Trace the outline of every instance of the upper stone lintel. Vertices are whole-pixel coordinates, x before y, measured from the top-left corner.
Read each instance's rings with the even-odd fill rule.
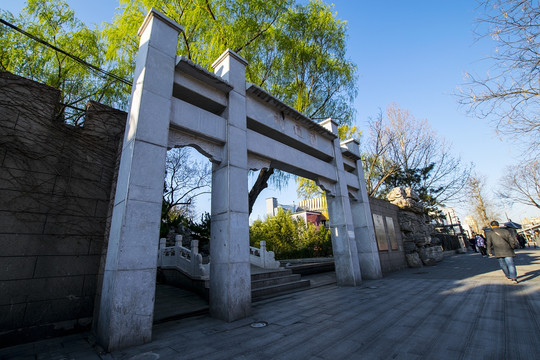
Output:
[[[230,49],[226,49],[218,58],[212,65],[212,68],[216,68],[227,56],[230,56],[234,58],[245,66],[249,65],[248,64],[247,60],[246,60],[242,57],[234,52],[234,51]]]
[[[318,123],[322,126],[324,126],[330,123],[336,126],[337,128],[337,122],[332,119],[333,118],[329,118],[325,120],[324,120]]]
[[[338,124],[331,118],[327,118],[329,119],[324,120],[321,122],[318,124],[325,128],[329,131],[336,135],[338,135]]]
[[[150,20],[154,17],[158,18],[159,19],[174,29],[179,33],[183,31],[183,27],[179,24],[162,13],[154,8],[151,8],[147,15],[146,16],[142,24],[138,30],[138,35],[141,36],[150,22]]]
[[[358,145],[360,144],[359,141],[353,138],[350,138],[340,142],[340,145],[346,145],[352,142],[356,143]]]

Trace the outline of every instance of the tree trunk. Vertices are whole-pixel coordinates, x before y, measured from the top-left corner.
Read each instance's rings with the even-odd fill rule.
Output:
[[[262,168],[260,172],[256,181],[252,187],[249,193],[248,199],[249,203],[249,214],[253,213],[252,212],[253,206],[256,200],[259,195],[268,185],[268,180],[274,172],[274,168]]]

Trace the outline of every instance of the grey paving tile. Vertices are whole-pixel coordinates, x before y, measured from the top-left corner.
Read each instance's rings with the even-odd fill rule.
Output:
[[[118,359],[147,360],[146,355],[155,354],[162,359],[308,359],[490,359],[535,359],[540,335],[540,249],[520,253],[518,271],[523,280],[519,285],[513,285],[504,278],[496,262],[470,254],[456,255],[433,267],[418,269],[407,269],[374,281],[366,281],[359,287],[324,286],[254,303],[251,316],[242,320],[229,323],[213,319],[206,315],[163,323],[155,326],[153,332],[153,342],[118,352],[98,355],[87,340],[88,334],[48,340],[17,347],[0,349],[0,359],[48,358],[77,359]],[[266,328],[253,329],[248,325],[255,320],[269,321]]]
[[[280,342],[284,337],[284,335],[273,331],[270,328],[268,333],[256,334],[250,338],[243,341],[243,346],[249,349],[259,349],[264,347],[271,343]]]
[[[343,341],[335,343],[334,345],[329,346],[325,349],[321,351],[316,355],[322,358],[330,360],[351,358],[351,359],[355,358],[357,349],[360,347],[359,342],[347,339]]]
[[[260,360],[261,358],[259,353],[257,352],[246,352],[246,353],[235,356],[232,358],[230,359],[233,360]]]
[[[328,314],[324,313],[317,313],[317,314],[307,317],[302,320],[302,323],[313,325],[327,322],[332,319],[332,316]]]
[[[181,355],[181,358],[188,359],[200,359],[204,358],[208,355],[217,352],[218,350],[212,346],[207,344],[203,346],[199,344],[193,344],[193,346],[177,349],[173,346],[170,347]]]
[[[1,359],[4,360],[36,360],[36,355],[32,354],[4,354],[6,355],[2,355]]]
[[[304,349],[306,354],[311,354],[310,344],[323,334],[325,330],[318,327],[306,327],[304,326],[302,330],[297,332],[293,335],[284,337],[281,341],[270,344],[261,351],[266,356],[263,358],[271,358],[280,354],[288,353],[300,349]]]

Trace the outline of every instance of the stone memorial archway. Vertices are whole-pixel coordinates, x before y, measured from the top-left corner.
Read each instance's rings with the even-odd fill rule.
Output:
[[[272,167],[315,180],[326,192],[331,228],[337,283],[343,286],[357,286],[364,279],[380,278],[382,274],[360,159],[358,145],[355,141],[338,142],[336,123],[329,119],[318,125],[260,88],[245,81],[246,61],[232,51],[226,50],[213,64],[213,74],[184,58],[176,56],[177,39],[182,27],[153,8],[138,31],[141,38],[134,76],[134,85],[122,151],[105,268],[99,314],[95,328],[100,343],[110,351],[150,341],[151,337],[164,168],[167,149],[177,146],[194,146],[213,162],[212,173],[210,303],[211,316],[230,321],[250,316],[251,294],[249,248],[248,170]]]

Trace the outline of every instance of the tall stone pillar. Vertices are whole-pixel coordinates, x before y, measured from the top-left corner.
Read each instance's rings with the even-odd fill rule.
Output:
[[[170,116],[170,103],[172,95],[177,41],[181,26],[152,9],[139,30],[140,44],[134,76],[132,99],[124,138],[111,225],[98,320],[94,327],[100,344],[108,351],[115,350],[151,341],[156,277],[156,269],[165,164]]]
[[[358,177],[360,188],[355,195],[356,199],[351,199],[351,207],[353,218],[355,237],[361,271],[363,279],[378,279],[382,277],[382,272],[377,244],[375,234],[371,211],[364,178],[361,160],[357,160],[355,173]]]
[[[233,86],[233,90],[229,93],[228,106],[223,115],[227,120],[226,143],[224,147],[223,160],[220,164],[213,164],[212,175],[211,235],[210,300],[210,312],[212,316],[227,321],[232,321],[249,316],[251,311],[251,280],[249,256],[249,225],[248,192],[246,99],[245,68],[248,62],[230,50],[226,50],[212,65],[216,74],[225,79]]]
[[[361,274],[356,246],[353,222],[349,199],[347,186],[345,180],[345,173],[339,139],[334,139],[334,163],[336,167],[338,182],[335,187],[335,194],[327,195],[327,201],[334,258],[337,284],[341,286],[358,286],[361,282]],[[325,128],[337,135],[337,124],[330,119],[319,123]]]

